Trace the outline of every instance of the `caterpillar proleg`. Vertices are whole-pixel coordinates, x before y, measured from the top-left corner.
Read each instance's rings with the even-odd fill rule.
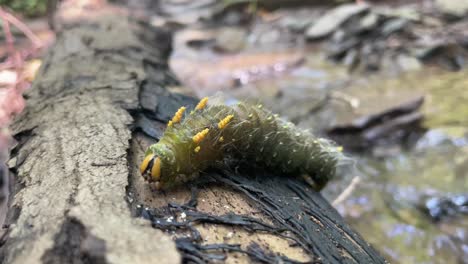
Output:
[[[210,167],[221,164],[228,161],[244,159],[250,164],[287,175],[306,176],[309,182],[318,190],[322,189],[328,181],[334,176],[338,162],[343,158],[342,148],[335,145],[332,141],[314,136],[307,131],[298,128],[293,124],[283,120],[266,109],[261,105],[252,105],[242,102],[232,106],[228,106],[221,104],[208,104],[208,98],[203,98],[191,113],[184,116],[185,107],[181,107],[169,124],[162,138],[147,149],[145,158],[140,167],[141,174],[157,189],[168,189],[198,177],[200,173]]]

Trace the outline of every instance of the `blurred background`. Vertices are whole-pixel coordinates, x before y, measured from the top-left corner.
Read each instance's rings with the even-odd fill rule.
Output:
[[[354,228],[392,263],[468,263],[468,78],[466,66],[468,55],[468,0],[360,1],[307,0],[116,0],[110,2],[134,18],[145,22],[152,27],[164,27],[172,33],[172,51],[168,54],[171,70],[182,85],[171,87],[173,91],[197,97],[221,94],[231,103],[240,100],[260,103],[304,129],[337,141],[353,161],[353,166],[343,167],[336,179],[327,186],[323,193],[346,220]],[[7,172],[8,151],[15,143],[7,129],[14,116],[26,107],[21,94],[29,88],[41,63],[41,58],[54,41],[54,14],[58,5],[72,4],[81,7],[59,16],[77,17],[89,7],[95,8],[106,3],[101,0],[49,1],[43,0],[0,0],[2,29],[0,33],[0,139],[1,176],[3,216],[6,203],[8,181]]]

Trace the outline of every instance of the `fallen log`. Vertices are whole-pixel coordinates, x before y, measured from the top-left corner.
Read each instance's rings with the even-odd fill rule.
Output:
[[[193,98],[171,92],[169,87],[177,83],[168,69],[167,62],[171,38],[163,29],[151,28],[119,16],[105,16],[98,19],[79,22],[65,26],[45,59],[39,74],[27,96],[28,108],[16,121],[13,127],[18,143],[11,155],[10,167],[15,176],[15,185],[11,193],[7,227],[8,232],[0,248],[1,263],[177,263],[181,261],[199,263],[218,261],[248,263],[253,260],[266,263],[276,262],[291,263],[385,263],[384,259],[343,221],[334,208],[318,193],[299,180],[273,176],[260,171],[253,175],[248,172],[236,173],[229,171],[209,172],[197,182],[172,191],[155,193],[144,182],[138,171],[145,147],[160,136],[171,113],[182,104],[191,106],[197,101]]]
[[[73,263],[80,261],[122,263],[148,263],[156,259],[161,263],[171,263],[180,258],[170,237],[152,228],[145,222],[132,217],[124,195],[128,182],[127,152],[131,135],[129,127],[133,121],[127,109],[135,109],[138,105],[138,87],[147,76],[141,64],[144,59],[162,60],[159,53],[148,50],[136,37],[139,28],[132,29],[127,20],[115,16],[103,18],[97,21],[70,25],[60,35],[44,61],[37,79],[27,95],[28,107],[13,126],[18,144],[12,153],[16,182],[9,213],[9,232],[2,249],[2,263]]]

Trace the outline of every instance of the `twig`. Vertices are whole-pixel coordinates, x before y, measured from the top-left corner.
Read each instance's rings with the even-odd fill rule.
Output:
[[[0,17],[3,23],[2,24],[5,37],[8,54],[7,58],[0,64],[0,70],[11,69],[12,67],[16,71],[17,77],[16,82],[12,85],[16,88],[22,91],[28,86],[28,83],[24,81],[24,76],[22,76],[23,67],[26,59],[30,56],[33,55],[44,46],[41,40],[31,31],[27,25],[22,22],[13,15],[8,12],[3,8],[0,7]],[[31,41],[32,45],[32,49],[24,50],[17,50],[15,47],[15,39],[11,31],[11,25],[15,26]]]
[[[29,29],[29,27],[14,16],[0,7],[0,17],[4,20],[8,21],[20,30],[21,30],[24,35],[31,41],[36,48],[39,48],[43,46],[43,44],[41,40]]]
[[[0,71],[8,69],[15,68],[18,63],[15,63],[14,58],[14,56],[12,59],[12,56],[8,56],[4,61],[0,63]],[[33,57],[36,56],[36,52],[32,50],[28,49],[26,50],[22,50],[17,52],[20,61],[26,61],[29,57]]]
[[[359,176],[355,176],[351,182],[339,196],[332,202],[332,206],[334,206],[334,207],[341,203],[349,197],[357,186],[357,185],[360,181],[360,177]]]
[[[14,38],[11,32],[10,27],[10,23],[4,16],[4,14],[2,8],[0,8],[0,17],[2,18],[3,24],[3,28],[5,35],[7,49],[13,65],[11,65],[17,69],[15,70],[18,70],[21,64],[19,55],[16,51],[16,50],[14,46]]]

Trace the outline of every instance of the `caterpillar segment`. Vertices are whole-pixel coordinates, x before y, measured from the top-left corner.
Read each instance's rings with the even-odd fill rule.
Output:
[[[201,172],[208,168],[222,164],[232,164],[233,160],[245,160],[252,161],[252,166],[259,167],[286,175],[302,177],[317,190],[321,190],[334,175],[338,162],[343,158],[342,149],[329,140],[315,137],[307,131],[299,129],[293,124],[283,120],[260,105],[252,105],[245,103],[240,103],[233,106],[227,106],[219,104],[208,104],[208,98],[203,98],[191,114],[182,119],[185,106],[179,109],[172,120],[172,124],[179,123],[168,127],[159,142],[150,146],[140,167],[141,173],[156,189],[168,189],[199,177]]]

